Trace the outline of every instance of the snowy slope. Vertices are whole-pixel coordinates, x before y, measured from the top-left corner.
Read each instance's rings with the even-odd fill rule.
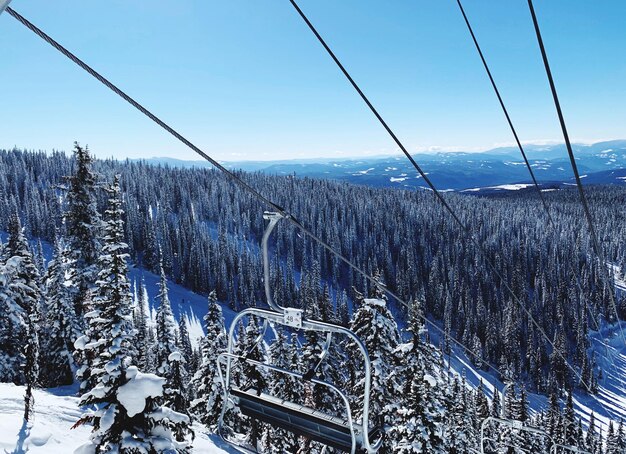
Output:
[[[596,417],[596,423],[604,425],[603,430],[608,428],[609,417],[615,421],[626,418],[626,348],[614,326],[613,330],[605,329],[600,332],[590,332],[592,347],[596,353],[598,363],[604,371],[604,377],[599,383],[599,391],[597,396],[592,397],[578,390],[574,396],[574,402],[577,412],[585,424],[592,410]],[[170,297],[173,309],[177,317],[185,313],[190,321],[190,334],[198,336],[202,333],[201,321],[206,311],[206,297],[194,293],[180,286],[169,283]],[[465,373],[468,385],[476,388],[482,379],[487,395],[492,398],[494,387],[501,392],[504,386],[494,375],[476,368],[460,348],[453,348],[454,353],[449,360],[450,372],[460,374]],[[131,281],[140,282],[143,276],[147,287],[151,306],[155,303],[154,297],[157,293],[159,279],[157,275],[138,268],[131,268],[130,273]],[[548,406],[546,396],[529,393],[529,401],[532,412],[540,412]],[[222,304],[227,327],[231,323],[236,313]],[[616,278],[616,287],[618,291],[626,291],[626,281],[618,274]],[[438,333],[432,329],[429,334],[434,345],[439,345]]]
[[[207,297],[195,293],[181,286],[168,281],[169,296],[174,314],[178,320],[184,314],[189,322],[189,330],[192,343],[197,346],[197,339],[204,334],[202,323],[202,317],[206,314],[207,308]],[[147,289],[149,299],[149,303],[153,318],[157,303],[155,299],[158,292],[159,276],[143,269],[131,266],[129,270],[129,279],[138,289],[143,279]],[[227,305],[222,305],[224,317],[227,327],[236,315]]]
[[[603,326],[599,331],[590,330],[590,338],[591,348],[595,353],[597,362],[603,371],[603,375],[598,384],[598,395],[592,396],[577,389],[574,394],[574,400],[575,410],[585,425],[588,421],[592,411],[596,419],[596,424],[601,425],[604,433],[608,428],[609,420],[618,421],[626,418],[626,346],[619,329],[623,330],[626,337],[626,322],[622,321],[620,325]],[[452,373],[465,374],[468,385],[473,388],[477,387],[481,380],[489,398],[492,398],[495,387],[501,393],[504,386],[494,375],[477,369],[460,347],[452,346],[453,355],[445,360]],[[546,396],[529,393],[528,397],[531,412],[539,412],[546,408],[548,403]],[[626,278],[615,265],[609,265],[613,268],[615,288],[618,295],[626,291]],[[430,336],[434,345],[440,345],[439,333],[431,329]]]
[[[614,326],[612,330],[604,330],[600,333],[596,332],[591,332],[592,347],[595,352],[598,363],[602,368],[604,376],[599,382],[597,396],[591,396],[577,389],[574,393],[574,404],[576,412],[586,426],[592,411],[594,413],[596,424],[601,425],[604,434],[608,428],[609,420],[617,421],[626,418],[626,348]],[[446,367],[450,366],[450,373],[461,375],[465,373],[467,385],[472,388],[478,387],[481,379],[487,396],[491,399],[493,395],[493,389],[497,388],[500,395],[505,385],[492,374],[476,368],[466,354],[459,347],[452,347],[453,354],[446,358]],[[531,414],[547,409],[548,403],[546,396],[529,393],[528,396]],[[437,334],[431,332],[431,338],[437,345]],[[626,331],[626,322],[623,327]]]
[[[80,411],[78,407],[78,398],[74,396],[76,390],[71,387],[58,388],[51,390],[35,390],[35,411],[33,419],[27,427],[22,424],[24,387],[4,383],[0,383],[0,452],[14,454],[34,453],[59,454],[70,454],[79,446],[87,442],[89,435],[89,427],[84,426],[74,429],[70,429],[80,416]],[[232,448],[228,449],[218,437],[206,433],[202,426],[195,424],[194,429],[196,436],[194,443],[194,454],[219,454],[236,452]]]

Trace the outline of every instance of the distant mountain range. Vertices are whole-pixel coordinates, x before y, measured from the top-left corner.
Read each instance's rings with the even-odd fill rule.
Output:
[[[517,147],[502,147],[483,152],[454,152],[420,153],[412,155],[440,190],[465,191],[482,188],[494,190],[517,189],[532,181]],[[302,177],[333,179],[378,187],[423,188],[427,186],[403,155],[380,157],[356,158],[264,161],[222,162],[228,168],[282,175],[295,174]],[[579,171],[586,184],[626,184],[626,140],[614,140],[590,145],[580,144],[573,145]],[[567,184],[573,182],[573,175],[565,146],[559,145],[526,145],[525,150],[537,178],[542,185],[548,187]],[[204,161],[185,161],[168,158],[153,158],[145,161],[177,167],[206,167],[211,165]]]

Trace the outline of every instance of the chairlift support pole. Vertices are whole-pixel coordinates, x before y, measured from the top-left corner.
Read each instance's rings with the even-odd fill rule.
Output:
[[[0,14],[2,14],[8,6],[9,4],[12,0],[0,0]]]

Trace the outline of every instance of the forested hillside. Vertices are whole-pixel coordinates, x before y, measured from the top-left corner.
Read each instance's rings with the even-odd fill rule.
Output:
[[[428,192],[376,189],[327,181],[252,174],[242,174],[249,182],[295,215],[302,223],[373,275],[378,270],[387,286],[403,298],[424,300],[426,312],[444,325],[449,334],[474,347],[483,359],[510,370],[511,376],[527,380],[531,388],[547,392],[555,379],[560,387],[578,384],[567,370],[555,370],[558,361],[551,361],[551,349],[522,313],[483,258]],[[213,171],[204,169],[174,169],[131,162],[95,161],[95,168],[102,182],[119,173],[125,214],[125,233],[133,260],[151,270],[158,271],[158,250],[162,251],[165,271],[173,280],[203,294],[215,289],[219,298],[237,309],[262,301],[261,267],[258,246],[264,226],[261,216],[265,208]],[[534,193],[497,198],[477,198],[446,194],[448,200],[473,233],[490,250],[490,258],[550,337],[557,340],[567,358],[581,369],[589,383],[600,370],[593,370],[593,358],[587,358],[587,330],[616,318],[594,256],[575,189],[546,192],[555,226],[551,227]],[[63,178],[73,172],[73,160],[66,155],[7,151],[0,153],[0,220],[5,231],[10,212],[19,209],[28,236],[52,241],[61,225],[61,207],[67,181]],[[367,283],[290,228],[279,228],[274,283],[278,298],[295,305],[330,296],[336,300],[345,322],[352,286],[367,294]],[[626,189],[591,187],[587,190],[607,260],[626,270]],[[104,207],[107,196],[104,190],[98,192],[98,207]],[[330,289],[311,284],[321,277]],[[620,311],[626,311],[622,297]]]
[[[587,190],[608,264],[601,264],[594,255],[575,190],[546,191],[554,225],[550,225],[535,194],[529,192],[503,197],[475,197],[452,194],[444,195],[490,256],[484,257],[445,213],[430,192],[372,188],[330,181],[241,172],[240,176],[279,204],[334,247],[442,327],[441,345],[431,347],[415,312],[411,314],[353,272],[290,227],[279,226],[272,264],[272,283],[277,301],[304,308],[310,316],[347,325],[373,338],[370,355],[380,355],[376,404],[381,415],[393,422],[387,443],[411,447],[420,442],[408,427],[425,424],[433,452],[465,452],[475,444],[480,418],[499,413],[497,398],[489,404],[482,389],[468,392],[462,380],[447,378],[441,368],[443,355],[450,353],[452,337],[471,348],[476,368],[498,367],[505,379],[524,385],[506,402],[509,417],[528,421],[527,389],[551,395],[550,409],[532,420],[571,444],[583,444],[571,402],[572,390],[594,392],[603,372],[590,350],[589,331],[608,327],[616,321],[609,297],[613,283],[602,281],[600,265],[620,272],[626,268],[626,212],[626,188],[592,186]],[[145,427],[162,420],[163,411],[173,412],[165,430],[175,435],[171,444],[183,453],[189,436],[188,407],[210,427],[216,417],[213,383],[215,342],[207,341],[194,353],[172,314],[167,292],[167,278],[210,297],[205,329],[223,331],[216,302],[223,301],[236,310],[263,303],[262,270],[258,246],[264,227],[263,206],[212,170],[159,167],[139,162],[91,161],[86,151],[77,146],[76,157],[14,150],[0,152],[0,229],[10,234],[5,250],[5,275],[46,275],[47,315],[73,311],[76,322],[63,317],[61,343],[45,346],[45,354],[56,354],[60,365],[73,344],[77,371],[72,370],[73,361],[43,374],[51,385],[71,381],[75,371],[81,384],[83,404],[105,402],[109,394],[136,380],[162,387],[166,407],[155,393],[146,396]],[[127,278],[125,243],[132,262],[162,275],[154,330],[143,325],[145,304],[133,303]],[[18,364],[30,351],[4,353],[3,380],[29,384],[36,369]],[[128,352],[134,366],[125,367],[122,356],[114,367],[102,368],[133,329],[144,333]],[[17,327],[36,345],[39,319],[35,303],[27,303]],[[19,267],[30,260],[26,238],[56,243],[55,260],[46,264],[39,250],[25,270]],[[284,438],[282,434],[238,422],[250,445]],[[285,357],[275,352],[298,347],[288,333],[278,333],[270,350],[259,355]],[[491,262],[540,327],[536,328],[487,262]],[[240,337],[242,352],[257,336],[253,320]],[[108,415],[103,410],[85,415],[81,423],[98,423]],[[70,266],[74,290],[63,295],[66,272]],[[626,299],[618,294],[619,318],[626,316]],[[193,375],[193,389],[203,393],[196,397],[184,392]],[[591,422],[593,454],[601,449]],[[312,360],[316,354],[305,346],[302,354]],[[25,293],[24,301],[35,301],[37,292]],[[102,429],[94,435],[99,443],[108,434]],[[565,413],[561,415],[558,397],[566,399]],[[423,408],[420,399],[427,394],[431,407]],[[283,385],[266,376],[270,387]],[[377,332],[367,323],[375,318]],[[104,304],[99,312],[86,309]],[[349,362],[330,369],[349,368]],[[3,340],[12,338],[5,329]],[[284,449],[291,452],[297,441]],[[148,348],[155,339],[157,349]]]

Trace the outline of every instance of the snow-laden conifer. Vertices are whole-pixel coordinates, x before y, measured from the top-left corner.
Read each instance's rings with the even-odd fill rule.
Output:
[[[205,336],[200,340],[201,363],[191,382],[191,387],[196,391],[196,398],[191,405],[191,411],[202,423],[209,427],[216,424],[221,410],[222,402],[222,389],[217,372],[217,359],[219,354],[225,351],[227,339],[221,307],[218,302],[216,294],[213,290],[208,296],[208,309],[204,319]]]
[[[437,359],[435,350],[421,339],[424,329],[421,313],[421,304],[415,300],[411,302],[408,330],[411,336],[410,342],[401,344],[397,350],[397,355],[401,360],[400,364],[393,373],[398,379],[401,389],[395,404],[390,404],[394,411],[389,415],[390,423],[389,443],[395,452],[404,453],[444,453],[444,433],[445,411],[444,398],[441,390],[445,383],[440,379],[435,362]]]
[[[45,294],[43,316],[43,326],[41,339],[42,349],[42,364],[40,373],[42,385],[49,387],[71,384],[73,380],[74,360],[72,354],[74,350],[74,342],[79,336],[81,324],[77,318],[72,298],[73,274],[72,260],[68,251],[61,239],[57,238],[54,247],[54,255],[48,266],[44,280]]]
[[[89,299],[89,295],[97,278],[98,267],[96,266],[100,253],[100,243],[101,219],[97,209],[96,198],[97,183],[95,174],[92,170],[93,160],[89,153],[88,148],[75,143],[74,148],[75,170],[74,174],[68,177],[67,210],[64,216],[66,236],[69,248],[73,255],[75,269],[74,302],[77,315],[83,315],[89,308],[84,307],[84,302]]]
[[[40,351],[39,334],[41,294],[39,273],[34,261],[32,252],[24,235],[19,216],[14,212],[9,221],[9,237],[3,253],[4,257],[0,263],[3,269],[0,270],[0,303],[4,312],[0,322],[0,374],[3,381],[12,381],[26,386],[24,419],[28,420],[32,411],[32,389],[38,384],[39,374],[39,357]]]
[[[103,246],[97,262],[98,270],[98,277],[91,301],[91,310],[84,315],[88,325],[86,333],[75,342],[80,367],[77,373],[77,378],[81,383],[80,388],[83,393],[88,392],[99,382],[99,378],[107,373],[105,365],[111,362],[118,362],[129,353],[129,338],[132,334],[131,301],[130,286],[128,279],[126,244],[124,243],[123,214],[119,177],[116,176],[113,183],[108,189],[109,195],[103,241]]]

